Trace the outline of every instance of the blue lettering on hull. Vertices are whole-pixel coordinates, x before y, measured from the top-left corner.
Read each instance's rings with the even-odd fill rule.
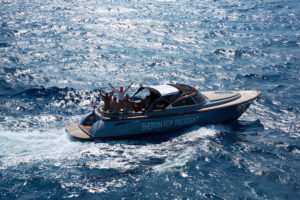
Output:
[[[199,118],[198,116],[194,116],[192,117],[188,117],[172,119],[157,121],[151,122],[147,122],[141,123],[141,127],[142,131],[153,131],[158,130],[165,129],[173,127],[179,127],[193,124],[197,122]]]

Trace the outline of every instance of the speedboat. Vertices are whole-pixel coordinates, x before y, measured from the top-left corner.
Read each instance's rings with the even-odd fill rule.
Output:
[[[121,111],[117,114],[113,114],[108,111],[104,111],[103,106],[100,106],[84,117],[79,124],[72,124],[66,127],[66,131],[75,138],[81,139],[112,138],[121,138],[149,134],[155,134],[173,131],[195,125],[203,125],[229,122],[237,119],[245,112],[252,102],[260,96],[260,92],[253,90],[229,91],[216,91],[200,92],[192,86],[181,84],[164,84],[166,85],[146,86],[141,86],[131,98],[131,104],[135,107],[135,111],[125,112]]]

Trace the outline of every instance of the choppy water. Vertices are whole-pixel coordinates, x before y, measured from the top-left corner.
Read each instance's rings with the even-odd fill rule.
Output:
[[[220,1],[216,0],[191,1],[187,0],[120,1],[72,0],[15,0],[0,0],[0,199],[58,199],[63,198],[96,199],[297,199],[300,195],[300,127],[299,123],[300,75],[300,5],[298,0],[283,1],[275,0],[255,0],[251,1],[231,0]],[[190,84],[202,90],[256,89],[262,92],[262,97],[238,120],[230,124],[195,127],[165,135],[131,140],[84,142],[73,140],[63,131],[67,124],[79,121],[83,115],[90,111],[89,104],[91,97],[99,100],[97,88],[108,89],[107,83],[111,81],[114,85],[127,84],[132,80],[136,83],[130,91],[131,95],[139,84],[160,84],[172,81]]]

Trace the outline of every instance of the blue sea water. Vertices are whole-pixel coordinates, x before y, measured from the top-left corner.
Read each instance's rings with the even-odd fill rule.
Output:
[[[299,199],[300,193],[300,53],[300,4],[298,0],[281,1],[277,0],[204,0],[200,1],[184,0],[155,0],[149,1],[137,0],[0,0],[0,199],[217,199]],[[133,94],[140,84],[161,84],[171,82],[179,82],[193,85],[202,91],[219,90],[253,89],[261,91],[262,95],[239,120],[229,124],[197,126],[164,135],[128,140],[85,142],[72,139],[63,131],[66,125],[79,121],[90,109],[90,99],[96,99],[99,104],[98,88],[109,90],[108,81],[116,86],[126,85],[133,80],[135,84],[128,93]]]

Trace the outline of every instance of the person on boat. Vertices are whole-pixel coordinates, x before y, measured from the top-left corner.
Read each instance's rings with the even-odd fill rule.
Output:
[[[123,86],[120,86],[120,90],[118,90],[113,86],[109,83],[108,85],[113,89],[113,91],[117,92],[118,94],[118,99],[121,105],[122,106],[123,106],[123,102],[125,94],[130,87],[132,86],[133,82],[130,82],[132,83],[128,86],[127,87],[124,91]]]
[[[110,109],[110,105],[112,98],[112,97],[114,93],[114,91],[112,91],[109,93],[105,92],[105,95],[103,94],[101,90],[98,90],[104,102],[104,111],[106,111]]]
[[[121,107],[119,102],[117,102],[117,99],[114,95],[113,100],[110,104],[110,112],[112,112],[112,114],[119,114],[120,109]]]
[[[150,103],[150,98],[148,94],[145,98],[146,99],[143,99],[144,104],[144,108],[147,109],[149,107]]]
[[[150,98],[148,94],[146,97],[141,99],[141,103],[139,109],[139,111],[145,112],[149,107],[150,105]]]
[[[134,110],[133,109],[132,103],[129,98],[129,96],[127,93],[123,101],[123,105],[124,113],[127,113]]]

